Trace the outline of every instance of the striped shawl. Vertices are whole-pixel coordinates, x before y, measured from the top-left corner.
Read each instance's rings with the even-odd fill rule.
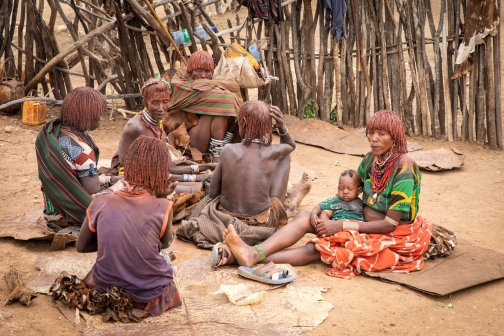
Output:
[[[171,106],[168,111],[179,110],[185,112],[204,115],[225,116],[229,116],[236,117],[239,110],[243,102],[238,84],[221,76],[214,76],[211,80],[203,79],[194,80],[189,77],[185,69],[180,69],[171,80],[172,87]]]
[[[44,125],[38,135],[35,143],[39,177],[46,197],[50,200],[56,209],[64,218],[70,224],[81,224],[86,216],[86,210],[93,199],[80,183],[77,177],[73,175],[68,165],[63,156],[58,140],[62,124],[59,118],[50,121]],[[98,148],[92,141],[89,145],[94,149],[98,163],[99,152]]]

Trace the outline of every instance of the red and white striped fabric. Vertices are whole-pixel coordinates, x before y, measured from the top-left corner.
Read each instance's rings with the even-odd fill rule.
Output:
[[[327,275],[348,279],[355,275],[359,275],[363,271],[373,272],[386,270],[405,273],[422,269],[424,265],[423,254],[428,249],[432,232],[432,223],[418,215],[412,224],[398,226],[395,231],[387,234],[366,234],[355,231],[341,231],[330,237],[314,237],[310,242],[315,244],[316,248],[320,253],[322,262],[332,266],[325,271]]]

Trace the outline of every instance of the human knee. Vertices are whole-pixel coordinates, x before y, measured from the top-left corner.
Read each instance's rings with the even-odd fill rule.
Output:
[[[290,224],[292,224],[296,225],[296,227],[302,228],[304,232],[309,232],[311,228],[310,219],[309,221],[310,215],[310,211],[304,210],[300,210],[302,211],[297,212]]]

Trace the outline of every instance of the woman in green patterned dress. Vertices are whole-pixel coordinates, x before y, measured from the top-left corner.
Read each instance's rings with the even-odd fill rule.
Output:
[[[419,202],[421,174],[417,165],[407,154],[407,143],[401,119],[395,112],[383,110],[375,113],[367,125],[366,134],[372,150],[365,156],[358,169],[363,182],[364,221],[330,220],[330,213],[322,212],[314,225],[310,224],[310,211],[300,211],[288,225],[278,231],[260,245],[252,247],[243,243],[236,234],[232,225],[228,228],[222,248],[225,250],[221,264],[238,263],[249,267],[259,262],[289,263],[293,265],[305,265],[320,259],[324,262],[330,264],[335,273],[351,268],[354,274],[358,274],[362,268],[366,268],[358,254],[365,251],[366,256],[374,257],[387,255],[387,262],[378,267],[389,269],[415,270],[423,267],[422,254],[428,249],[432,228],[428,221],[417,215]],[[286,250],[307,233],[312,233],[318,235],[305,246]],[[348,244],[359,245],[359,248],[350,248]],[[341,275],[328,272],[327,274],[337,276]]]

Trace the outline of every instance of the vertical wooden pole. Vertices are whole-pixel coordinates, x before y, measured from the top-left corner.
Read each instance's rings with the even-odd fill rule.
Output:
[[[474,64],[473,69],[470,73],[469,95],[468,100],[468,119],[467,124],[468,140],[471,144],[475,142],[474,134],[475,128],[475,92],[477,91],[478,61],[478,57],[476,51],[474,54],[475,60]]]
[[[501,8],[503,3],[499,3],[498,10],[498,14],[501,21],[499,25],[499,32],[493,39],[494,62],[495,64],[494,69],[495,87],[496,95],[495,93],[496,101],[496,134],[498,147],[502,150],[504,150],[504,145],[502,120],[502,116],[504,112],[504,104],[502,104],[502,99],[504,96],[504,92],[501,91],[502,84],[501,79],[502,78],[501,71],[501,55],[500,51],[501,47],[501,34],[504,34],[504,30],[502,12]]]
[[[448,140],[449,141],[453,141],[453,132],[452,121],[451,106],[450,89],[449,91],[450,84],[449,82],[450,80],[448,68],[448,60],[447,47],[448,49],[447,40],[447,21],[448,13],[445,13],[446,16],[443,22],[442,49],[442,55],[443,59],[442,64],[444,84],[445,105],[446,109],[445,116],[445,122]]]
[[[481,44],[476,47],[478,52],[478,87],[476,107],[476,141],[478,145],[483,145],[485,141],[485,84],[484,86],[485,78],[485,50],[484,45]]]
[[[492,40],[492,36],[487,36],[485,43],[485,61],[486,65],[485,67],[486,71],[487,87],[486,105],[487,119],[487,136],[489,145],[491,149],[497,149],[496,129],[495,118],[496,109],[495,108],[495,89],[494,78],[493,59]]]

